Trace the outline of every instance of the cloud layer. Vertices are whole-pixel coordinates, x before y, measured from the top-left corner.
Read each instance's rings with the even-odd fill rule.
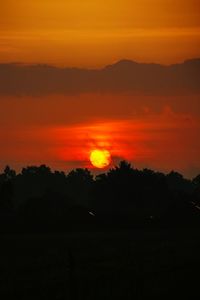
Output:
[[[39,96],[57,94],[62,94],[66,95],[84,93],[109,93],[130,92],[148,94],[173,95],[171,94],[195,94],[200,93],[200,59],[193,59],[180,64],[165,66],[157,64],[146,64],[125,60],[120,61],[115,64],[104,67],[106,68],[94,70],[71,68],[61,68],[44,65],[36,65],[0,64],[0,95],[15,96]]]

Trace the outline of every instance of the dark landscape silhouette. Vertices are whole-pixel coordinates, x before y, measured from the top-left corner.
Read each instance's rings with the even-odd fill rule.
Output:
[[[165,174],[148,169],[140,170],[134,168],[126,161],[121,161],[119,165],[95,177],[88,169],[79,168],[69,172],[53,171],[45,165],[25,167],[18,175],[8,165],[0,176],[0,208],[1,248],[0,252],[1,274],[1,295],[2,299],[142,299],[149,297],[160,297],[167,300],[172,295],[176,297],[192,297],[198,295],[198,275],[200,264],[199,253],[200,245],[199,238],[200,216],[200,174],[190,181],[175,171]]]
[[[78,168],[66,173],[59,171],[53,171],[48,167],[44,165],[38,166],[29,166],[25,168],[18,174],[8,166],[0,176],[0,196],[1,222],[5,222],[9,220],[7,226],[1,226],[1,231],[12,230],[12,222],[17,223],[13,228],[14,232],[19,225],[20,230],[27,230],[31,225],[31,230],[36,231],[48,230],[52,231],[67,231],[72,228],[82,228],[86,226],[93,230],[95,225],[98,226],[126,226],[131,227],[137,224],[150,226],[150,224],[186,224],[199,219],[200,194],[200,175],[196,176],[193,180],[186,179],[179,173],[171,171],[168,175],[148,169],[139,170],[134,168],[126,161],[121,161],[119,165],[101,174],[94,177],[91,172],[87,169]]]
[[[79,168],[69,172],[53,171],[45,165],[26,167],[18,174],[8,166],[0,176],[1,256],[1,299],[103,299],[143,299],[147,297],[161,297],[166,300],[172,295],[176,297],[192,297],[198,295],[198,273],[200,265],[199,253],[200,245],[199,238],[200,214],[200,174],[190,181],[175,171],[165,174],[148,169],[140,170],[134,168],[126,161],[121,161],[119,165],[95,177],[91,173],[88,169]]]

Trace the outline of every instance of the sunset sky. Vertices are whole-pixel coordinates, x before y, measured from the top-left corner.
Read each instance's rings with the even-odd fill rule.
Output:
[[[71,66],[98,67],[125,58],[133,59],[138,61],[168,63],[176,62],[199,55],[200,41],[200,0],[109,0],[105,2],[101,0],[42,0],[2,0],[1,4],[0,17],[0,61],[5,62],[24,62],[47,63]]]
[[[109,150],[112,157],[112,166],[122,159],[127,159],[137,168],[147,167],[166,172],[175,169],[188,177],[192,177],[200,173],[200,88],[199,84],[200,66],[200,32],[200,0],[108,0],[104,2],[100,0],[2,0],[0,12],[0,171],[8,164],[19,171],[23,166],[44,163],[55,169],[66,170],[77,167],[86,167],[94,169],[88,160],[91,150],[97,148]],[[163,65],[153,68],[149,63],[155,63]],[[55,67],[50,69],[44,65],[50,65]],[[92,69],[87,74],[86,69]],[[116,63],[125,59],[130,60]],[[131,60],[138,63],[132,64]]]

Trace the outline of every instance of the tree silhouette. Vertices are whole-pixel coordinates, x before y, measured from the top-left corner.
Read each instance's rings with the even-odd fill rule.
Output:
[[[4,170],[3,177],[4,175],[5,180],[8,180],[6,181],[11,180],[12,180],[16,177],[16,173],[15,170],[12,169],[8,166],[6,166]]]
[[[93,176],[89,170],[81,168],[77,168],[77,169],[71,171],[67,176],[67,188],[69,197],[72,199],[73,203],[80,205],[88,205],[90,197],[90,192],[93,182]]]
[[[2,209],[7,211],[12,209],[13,207],[13,199],[14,189],[13,184],[14,186],[14,180],[16,176],[16,172],[13,170],[8,166],[6,166],[3,173],[0,176],[0,207],[1,211]]]
[[[91,222],[91,218],[97,222],[111,222],[114,224],[135,224],[135,222],[146,222],[146,220],[154,220],[168,222],[173,221],[180,222],[182,217],[182,220],[194,217],[194,211],[195,207],[200,206],[200,175],[196,176],[192,181],[184,178],[181,174],[173,171],[166,175],[165,174],[148,169],[139,170],[132,167],[130,163],[126,161],[121,161],[118,165],[112,168],[105,173],[101,173],[94,178],[89,169],[79,168],[71,171],[67,174],[60,171],[52,171],[47,165],[35,166],[27,166],[18,174],[8,166],[4,170],[0,177],[0,213],[11,211],[15,213],[22,222],[35,224],[40,221],[41,228],[47,224],[57,228],[59,224],[68,224],[65,222],[82,226]]]
[[[195,186],[200,186],[200,174],[198,175],[194,178],[193,178],[192,182],[193,182]]]
[[[192,182],[194,186],[194,188],[193,199],[192,199],[194,203],[195,201],[196,205],[200,206],[200,174],[198,175],[194,178],[193,178]]]

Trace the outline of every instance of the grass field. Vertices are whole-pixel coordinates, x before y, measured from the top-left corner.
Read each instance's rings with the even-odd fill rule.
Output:
[[[142,299],[153,298],[168,299],[172,297],[188,299],[195,299],[199,295],[200,247],[200,235],[198,229],[180,229],[136,229],[113,232],[91,232],[56,234],[41,234],[1,235],[0,258],[1,271],[0,276],[0,299],[94,299]]]

